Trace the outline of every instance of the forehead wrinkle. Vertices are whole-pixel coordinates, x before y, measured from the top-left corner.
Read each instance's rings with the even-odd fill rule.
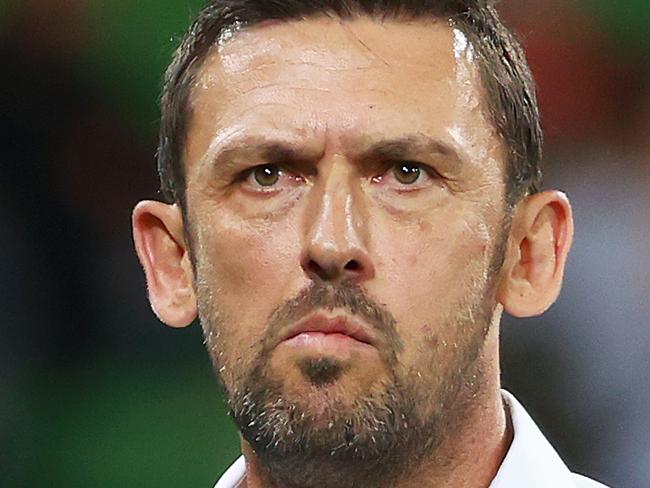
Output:
[[[387,67],[391,65],[382,57],[377,53],[370,48],[354,31],[351,26],[349,22],[340,21],[340,24],[344,31],[348,36],[348,37],[352,38],[354,42],[361,46],[362,50],[369,54],[372,57],[376,58],[383,64]]]
[[[329,70],[341,72],[345,70],[345,67],[336,67],[324,66],[318,63],[318,60],[288,59],[294,54],[301,54],[294,49],[292,49],[288,52],[282,49],[281,41],[285,38],[281,35],[271,45],[272,53],[267,50],[262,52],[276,56],[276,60],[268,57],[264,60],[255,68],[272,67],[279,64],[288,66],[295,65],[310,65],[324,71]],[[356,26],[350,21],[344,22],[339,19],[338,24],[343,27],[343,31],[339,30],[339,36],[342,33],[354,40],[357,47],[355,51],[364,53],[364,56],[367,60],[369,53],[379,55],[369,47],[379,43],[379,38],[376,31],[370,31],[369,35],[364,36],[369,39],[369,42],[362,42],[355,29]],[[259,100],[253,106],[243,107],[234,115],[230,113],[224,113],[224,110],[229,111],[229,103],[221,103],[217,105],[214,114],[216,118],[222,119],[227,116],[228,119],[238,119],[262,107],[276,107],[281,104]],[[224,75],[220,60],[211,59],[201,69],[202,75],[209,80],[213,79],[220,84],[217,89],[233,94],[233,87],[225,86],[224,79],[219,79]],[[441,58],[437,56],[423,58],[421,63],[417,64],[417,60],[410,56],[405,60],[400,58],[400,63],[408,62],[408,64],[422,69],[431,70],[432,65],[438,68],[438,77],[434,70],[430,75],[434,77],[434,81],[444,83],[444,79],[437,79],[443,74],[435,60]],[[314,39],[313,32],[309,28],[308,22],[313,21],[313,19],[307,19],[304,21],[293,21],[280,23],[283,25],[290,24],[291,28],[299,31],[303,37],[307,38],[309,42],[313,42],[323,45],[323,38]],[[441,54],[443,51],[449,54],[449,61],[457,68],[458,63],[466,63],[467,59],[463,56],[459,60],[455,59],[454,54],[453,34],[450,26],[449,29],[449,35],[443,46],[432,46],[432,49]],[[241,91],[235,94],[245,94],[254,93],[265,88],[267,88],[273,91],[274,87],[286,85],[278,82],[263,85],[249,86],[241,86]],[[255,34],[255,28],[238,32],[233,38],[224,43],[223,49],[229,49],[249,34]],[[464,138],[458,138],[458,133],[441,134],[455,140],[449,142],[455,146],[458,152],[464,152],[465,147],[460,147],[462,142],[468,143],[472,146],[471,141],[463,141]],[[325,87],[317,86],[306,86],[302,87],[293,85],[286,87],[294,90],[311,90],[325,92],[329,93],[331,90]],[[478,97],[482,100],[484,95],[481,83],[477,82],[476,77],[476,73],[470,70],[474,82],[472,84],[476,90],[477,86],[479,90]],[[385,93],[387,87],[371,87],[362,88],[364,91]],[[335,49],[327,51],[326,46],[321,50],[323,54],[328,54],[328,60],[332,60],[332,54],[342,49]],[[397,67],[388,65],[388,63],[372,63],[375,68],[385,66],[395,69]],[[350,66],[355,70],[364,70],[371,65],[361,66],[356,66]],[[283,120],[278,120],[277,117],[271,117],[270,122],[275,118],[275,125],[282,124]],[[273,35],[266,35],[262,34],[261,40],[265,40],[269,37],[273,42]],[[458,71],[454,70],[451,75],[452,81],[457,77]],[[248,81],[244,77],[242,81],[250,83],[255,81],[248,75]],[[256,48],[262,42],[255,42],[252,47],[249,43],[247,47]],[[245,47],[250,39],[238,44]],[[216,125],[220,122],[212,120],[211,124]],[[363,25],[357,27],[363,33]],[[216,54],[217,59],[221,57],[218,52]],[[271,116],[275,109],[272,109],[269,114]],[[241,73],[241,76],[246,76],[248,73]],[[422,24],[419,22],[415,22],[416,26]],[[427,59],[431,60],[427,63],[423,63]],[[367,133],[361,135],[367,138]],[[468,68],[475,68],[475,66],[468,66]],[[453,126],[456,130],[459,126]],[[476,154],[471,158],[477,158]],[[418,39],[421,35],[417,33]],[[270,29],[276,26],[269,26]],[[357,61],[361,58],[356,57]],[[347,44],[349,50],[350,44]],[[236,56],[233,52],[232,56]],[[224,98],[228,98],[228,94]]]
[[[360,59],[349,50],[350,43],[343,46],[324,43],[323,38],[315,38],[309,28],[311,22],[319,22],[319,18],[314,18],[260,24],[237,31],[234,36],[216,48],[212,48],[212,52],[199,70],[200,81],[195,84],[206,88],[219,82],[222,75],[235,74],[247,75],[247,72],[277,66],[310,66],[326,71],[358,71],[379,66],[370,59],[379,60],[381,67],[396,68],[379,53],[377,48],[386,48],[385,44],[372,47],[378,40],[375,33],[366,33],[367,41],[361,39],[364,26],[355,26],[355,20],[370,21],[384,28],[384,23],[375,18],[355,18],[347,20],[339,19],[333,27],[339,26],[344,35],[358,48],[354,50],[370,63],[360,63]],[[414,59],[410,50],[400,53],[400,65],[406,63],[419,71],[438,67],[431,57],[426,56],[422,59]],[[306,40],[296,45],[296,40],[288,44],[284,34],[280,32],[278,36],[268,29],[282,28],[288,26]],[[449,54],[450,61],[454,61],[453,53],[452,30],[449,26],[450,35],[449,44],[442,49]],[[416,28],[423,22],[400,22]],[[250,36],[259,36],[263,42],[250,42]],[[328,26],[328,31],[336,35],[336,29]],[[427,19],[427,24],[434,23],[437,19]],[[215,64],[220,66],[218,70],[211,69]],[[213,63],[215,57],[219,58],[217,63]],[[223,85],[224,90],[230,88]],[[430,73],[435,78],[436,73]]]
[[[282,62],[288,65],[294,64],[315,65],[326,69],[326,61],[331,61],[331,54],[336,53],[337,66],[330,67],[330,69],[360,69],[372,65],[358,66],[359,59],[349,49],[350,45],[356,46],[355,51],[368,61],[377,60],[384,66],[390,66],[389,62],[381,55],[353,28],[356,21],[371,21],[376,24],[383,25],[382,20],[363,15],[347,19],[334,18],[324,15],[286,21],[257,24],[239,31],[227,41],[218,46],[218,53],[221,57],[225,71],[243,71],[249,68],[258,68],[274,64],[274,61],[260,61],[260,57],[266,55],[283,54],[299,45],[301,56],[300,62],[293,63],[284,56]],[[342,46],[335,43],[326,43],[322,38],[314,36],[310,27],[313,22],[329,22],[338,27],[351,42]],[[275,37],[271,29],[280,28],[287,25],[300,37],[288,46],[283,36]],[[250,36],[264,36],[264,42],[250,43]],[[329,27],[327,32],[337,36],[337,29]],[[340,66],[345,61],[349,64],[357,64],[357,66]],[[399,22],[410,25],[414,22]],[[309,61],[307,55],[316,60]]]

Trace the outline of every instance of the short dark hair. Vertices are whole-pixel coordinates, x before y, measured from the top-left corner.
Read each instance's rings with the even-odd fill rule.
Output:
[[[237,27],[250,27],[268,20],[288,21],[302,19],[324,14],[348,20],[362,15],[383,19],[401,19],[440,18],[447,19],[467,36],[477,57],[482,82],[488,97],[489,115],[507,150],[506,201],[510,206],[526,195],[539,191],[541,183],[541,162],[542,132],[533,79],[521,45],[500,18],[491,0],[211,0],[202,10],[177,49],[166,72],[161,100],[161,126],[157,158],[162,193],[166,201],[179,203],[185,211],[185,165],[182,158],[190,112],[188,103],[195,78],[211,48],[216,44],[224,32]]]

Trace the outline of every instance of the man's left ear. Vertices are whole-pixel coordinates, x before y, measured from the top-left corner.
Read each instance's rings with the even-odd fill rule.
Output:
[[[565,194],[557,191],[544,191],[527,197],[518,204],[513,217],[506,255],[501,272],[497,298],[507,312],[516,317],[529,317],[539,315],[546,311],[557,299],[562,285],[566,260],[572,243],[574,229],[572,211],[569,201]]]

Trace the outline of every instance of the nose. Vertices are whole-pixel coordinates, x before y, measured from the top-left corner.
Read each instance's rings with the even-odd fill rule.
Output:
[[[326,246],[312,246],[309,252],[303,260],[302,267],[306,273],[311,279],[332,282],[336,282],[347,281],[355,283],[360,283],[369,279],[373,276],[372,268],[365,256],[361,253],[351,249],[347,250],[338,250],[332,247]]]
[[[302,269],[311,279],[332,282],[348,281],[358,284],[374,277],[374,267],[367,248],[368,237],[367,232],[367,217],[361,203],[361,194],[354,194],[345,171],[335,169],[323,176],[325,182],[321,182],[321,190],[314,188],[313,204],[308,216],[309,222],[306,241],[301,262]]]

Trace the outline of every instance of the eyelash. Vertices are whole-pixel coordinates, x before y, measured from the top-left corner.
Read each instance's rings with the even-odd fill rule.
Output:
[[[432,179],[438,179],[441,177],[430,165],[409,160],[393,160],[395,161],[390,161],[385,164],[383,172],[380,176],[372,178],[382,179],[383,177],[392,172],[395,178],[394,171],[398,166],[398,165],[418,168],[419,171],[417,179],[411,184],[402,183],[404,189],[408,189],[410,187],[417,187],[417,182],[421,180],[421,175],[425,175]]]
[[[400,165],[418,168],[420,172],[419,175],[424,174],[430,178],[439,180],[440,176],[432,167],[423,163],[407,160],[394,160],[389,161],[382,165],[382,173],[371,178],[372,182],[379,182],[389,173]],[[250,168],[240,173],[236,179],[237,182],[245,182],[254,175],[255,171],[265,167],[269,167],[280,172],[279,178],[284,174],[294,175],[292,172],[279,164],[273,163],[266,164],[258,165]],[[267,187],[257,184],[253,184],[258,191],[265,191],[271,193],[276,184]],[[415,187],[417,182],[422,178],[420,176],[411,184],[403,184],[403,188]],[[295,178],[303,178],[300,176],[296,175]]]
[[[284,175],[288,175],[294,179],[302,179],[302,177],[294,174],[293,172],[278,164],[270,163],[258,165],[245,170],[238,175],[235,180],[235,183],[246,184],[251,177],[254,177],[254,172],[262,168],[269,167],[279,172],[278,178],[280,178]],[[256,192],[262,192],[271,193],[275,192],[275,185],[265,187],[251,181],[250,186],[254,187]]]

